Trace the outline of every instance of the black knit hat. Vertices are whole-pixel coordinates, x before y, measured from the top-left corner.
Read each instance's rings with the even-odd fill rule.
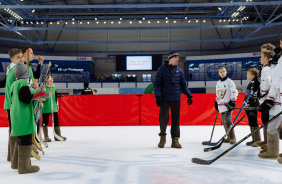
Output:
[[[170,59],[170,58],[180,55],[175,51],[170,51],[168,55],[168,59]]]

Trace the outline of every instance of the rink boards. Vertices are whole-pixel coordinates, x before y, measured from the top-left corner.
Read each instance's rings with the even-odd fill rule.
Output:
[[[159,125],[158,121],[159,107],[156,106],[156,102],[153,95],[135,95],[64,95],[58,98],[59,100],[59,121],[62,126],[141,126]],[[180,124],[183,125],[213,125],[216,115],[216,111],[214,107],[215,94],[193,94],[193,104],[190,106],[187,105],[187,97],[182,94],[181,101]],[[0,127],[7,127],[8,124],[7,114],[2,105],[0,112]],[[242,106],[244,95],[243,93],[238,96],[236,107]],[[238,115],[239,110],[235,110],[232,116],[232,120]],[[248,125],[247,118],[245,118],[239,125]],[[216,122],[217,126],[221,124],[221,118],[219,115]],[[0,96],[0,103],[4,105],[4,96]],[[245,113],[243,110],[239,117],[240,119]],[[260,117],[260,112],[258,118],[259,124],[261,124]],[[53,124],[49,123],[49,127]]]

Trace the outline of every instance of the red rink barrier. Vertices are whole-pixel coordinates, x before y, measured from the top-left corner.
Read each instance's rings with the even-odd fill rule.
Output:
[[[156,102],[154,96],[149,94],[147,95],[69,95],[65,95],[59,98],[59,121],[61,126],[135,126],[142,125],[146,126],[155,125],[159,125],[159,107],[156,106]],[[213,125],[216,114],[216,112],[214,108],[215,94],[193,94],[193,104],[188,107],[186,96],[182,94],[181,101],[180,125]],[[8,125],[7,113],[3,108],[4,100],[4,96],[0,96],[0,102],[3,106],[0,110],[0,127],[7,127]],[[241,108],[244,98],[244,94],[239,94],[236,106]],[[243,121],[241,121],[240,125],[248,125],[248,120],[246,116]],[[234,110],[232,117],[232,121],[235,118],[239,110]],[[219,114],[217,120],[217,125],[221,125],[221,117]],[[237,120],[239,120],[246,112],[243,110]],[[259,113],[258,118],[259,124],[261,124],[260,113]],[[48,126],[52,126],[50,122]]]

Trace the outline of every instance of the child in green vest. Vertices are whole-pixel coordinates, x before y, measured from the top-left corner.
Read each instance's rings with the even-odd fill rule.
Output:
[[[15,142],[17,141],[17,139],[16,137],[12,137],[10,136],[11,132],[11,128],[10,111],[11,99],[9,94],[10,92],[10,88],[12,84],[15,80],[14,74],[15,66],[20,62],[24,63],[23,62],[23,55],[20,49],[14,48],[8,51],[10,57],[11,63],[7,68],[7,73],[5,85],[5,94],[4,109],[7,110],[8,119],[9,123],[9,133],[8,148],[8,152],[7,161],[11,161],[12,156],[13,154]]]
[[[61,132],[58,119],[58,113],[57,115],[58,109],[57,105],[56,90],[55,86],[53,83],[54,76],[50,75],[51,77],[51,82],[49,79],[47,80],[45,90],[46,88],[46,92],[50,92],[50,85],[52,89],[52,94],[53,94],[51,98],[49,98],[45,101],[43,101],[43,107],[42,111],[43,119],[43,123],[44,141],[47,142],[51,142],[51,140],[48,135],[48,130],[49,116],[50,116],[52,112],[51,105],[51,99],[52,97],[52,102],[54,119],[54,125],[55,133],[61,137],[63,138],[64,142],[67,138],[66,137],[62,137],[61,134]],[[55,141],[59,141],[55,136],[54,139]]]
[[[28,80],[30,76],[30,73],[26,66],[20,61],[15,67],[14,73],[15,81],[11,86],[10,91],[11,102],[10,111],[12,131],[12,136],[17,137],[19,141],[15,143],[14,153],[12,158],[11,167],[14,169],[18,169],[18,173],[21,174],[38,172],[40,168],[37,166],[32,166],[30,163],[31,152],[32,142],[32,134],[35,133],[35,125],[33,111],[33,105],[32,101],[41,98],[47,98],[53,93],[48,93],[40,91],[32,94],[29,86]]]

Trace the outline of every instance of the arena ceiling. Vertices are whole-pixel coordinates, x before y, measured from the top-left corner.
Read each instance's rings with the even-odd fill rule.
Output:
[[[271,34],[259,36],[254,34],[263,29],[275,26],[282,25],[282,1],[263,1],[241,0],[201,0],[197,1],[189,0],[176,0],[172,1],[158,0],[0,0],[1,4],[0,9],[0,29],[6,31],[14,32],[20,38],[13,38],[0,36],[0,40],[20,42],[43,46],[44,47],[49,44],[61,44],[76,43],[87,44],[88,42],[78,41],[60,41],[60,35],[65,30],[117,30],[172,29],[215,29],[218,33],[217,38],[206,40],[191,40],[191,42],[234,42],[238,43],[261,38],[276,37],[280,34]],[[56,40],[46,40],[41,33],[43,31],[60,31]],[[234,33],[230,39],[223,38],[218,29],[233,29]],[[203,22],[198,25],[177,26],[172,23],[180,20],[185,21]],[[159,21],[172,22],[164,26],[156,26]],[[137,22],[139,26],[129,26],[133,21]],[[204,21],[209,21],[213,24],[205,25]],[[112,24],[122,24],[119,26],[108,26]],[[80,24],[80,26],[71,26],[69,25]],[[89,42],[91,44],[96,42]]]

